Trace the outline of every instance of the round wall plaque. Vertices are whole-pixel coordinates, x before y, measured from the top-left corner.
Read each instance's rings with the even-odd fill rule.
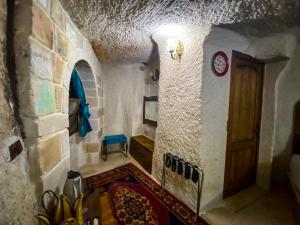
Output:
[[[218,51],[213,55],[212,62],[212,68],[214,73],[218,76],[224,76],[227,72],[229,68],[229,63],[227,55],[222,51]]]

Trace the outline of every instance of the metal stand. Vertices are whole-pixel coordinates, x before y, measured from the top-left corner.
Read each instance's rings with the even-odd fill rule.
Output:
[[[196,216],[195,221],[196,222],[198,218],[200,210],[200,205],[202,194],[203,181],[204,177],[204,173],[202,169],[197,167],[193,167],[193,165],[190,165],[194,168],[192,169],[196,169],[199,175],[199,178],[197,184],[197,212]],[[166,160],[166,155],[168,154],[164,154],[163,157],[163,164],[162,173],[161,184],[162,192],[165,188],[166,180],[166,164],[165,166]],[[182,159],[180,160],[184,163],[188,162]],[[178,165],[178,160],[177,163]],[[190,178],[189,180],[191,181]],[[175,155],[174,157],[176,157]]]

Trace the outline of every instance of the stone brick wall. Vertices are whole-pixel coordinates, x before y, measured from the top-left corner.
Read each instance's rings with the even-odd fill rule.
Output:
[[[99,126],[99,118],[103,118],[104,112],[102,105],[101,89],[98,90],[101,96],[97,96],[97,86],[101,86],[100,80],[97,80],[98,84],[95,83],[92,69],[86,61],[81,60],[74,66],[79,73],[85,90],[86,99],[89,104],[89,109],[91,114],[90,123],[93,130],[87,134],[85,138],[83,143],[78,144],[82,138],[76,133],[70,137],[71,158],[70,156],[71,164],[71,169],[76,170],[85,164],[93,164],[99,162],[99,154],[100,148],[99,141],[101,138],[103,133],[102,126]],[[84,147],[85,152],[80,151]]]
[[[93,98],[88,100],[92,104],[96,106],[99,111],[103,110],[102,99],[101,67],[88,40],[85,37],[74,25],[68,15],[64,10],[58,0],[25,0],[16,5],[16,25],[17,31],[15,39],[16,50],[17,70],[19,86],[20,111],[24,126],[24,132],[26,136],[25,143],[29,150],[30,170],[30,175],[37,185],[37,193],[41,193],[44,189],[51,189],[58,192],[62,191],[67,172],[70,168],[70,142],[68,129],[68,116],[69,86],[71,73],[77,62],[83,60],[87,62],[91,69],[92,73],[92,77],[90,81],[94,86]],[[79,141],[83,143],[83,148],[79,149],[84,157],[83,164],[88,162],[90,138],[86,138]],[[93,119],[93,128],[94,132],[100,132],[103,122],[103,114],[96,115]],[[102,136],[98,134],[97,138],[92,140],[92,144],[96,144],[98,153],[100,149],[99,144]],[[99,160],[99,156],[94,154],[95,161]]]

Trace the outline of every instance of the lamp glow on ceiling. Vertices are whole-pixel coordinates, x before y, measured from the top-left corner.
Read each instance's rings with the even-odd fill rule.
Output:
[[[182,36],[184,32],[184,30],[181,25],[175,24],[170,24],[168,25],[163,25],[158,28],[158,34],[160,34],[162,36],[171,38],[178,38]]]

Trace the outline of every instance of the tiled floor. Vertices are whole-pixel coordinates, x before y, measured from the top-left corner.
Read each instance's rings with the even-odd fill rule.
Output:
[[[211,225],[295,225],[295,219],[292,210],[291,196],[290,189],[285,186],[274,188],[268,193],[251,204],[235,212],[229,207],[216,208],[209,211],[202,215]],[[96,165],[88,165],[80,169],[83,176],[86,177],[101,173],[112,169],[131,162],[147,173],[132,157],[125,158],[121,153],[115,153],[108,156],[108,160]]]
[[[273,188],[272,190],[262,197],[246,207],[236,212],[234,212],[228,207],[217,208],[209,211],[203,216],[210,224],[214,225],[296,225],[294,216],[292,212],[292,202],[290,190],[287,186]]]
[[[150,176],[154,179],[154,178],[129,155],[126,158],[122,153],[116,152],[118,153],[112,153],[108,155],[108,157],[107,161],[105,161],[101,159],[101,163],[92,165],[87,165],[79,169],[82,175],[84,178],[87,177],[101,173],[121,166],[130,163],[132,163],[144,172]]]

